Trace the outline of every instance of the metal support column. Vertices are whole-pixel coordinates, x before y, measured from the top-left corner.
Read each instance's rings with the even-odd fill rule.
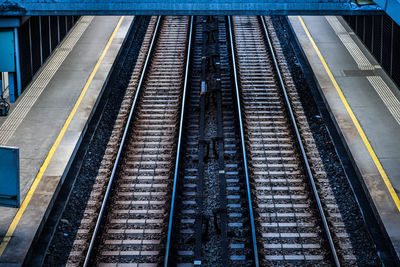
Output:
[[[3,73],[0,72],[0,102],[3,98],[4,100],[4,91],[2,90],[5,90],[5,86],[3,86]]]
[[[19,97],[22,93],[21,77],[20,68],[20,60],[19,43],[18,32],[18,28],[14,28],[14,32],[15,48],[15,61],[16,67],[15,71],[16,75],[16,82],[18,91],[18,95]],[[12,101],[13,102],[16,100]]]
[[[1,72],[0,73],[0,116],[7,116],[9,111],[10,106],[4,98],[3,87],[3,76]]]
[[[15,102],[15,100],[18,95],[17,89],[18,87],[19,64],[18,41],[18,34],[17,27],[16,23],[11,25],[7,25],[0,32],[0,72],[7,72],[9,76],[9,93],[11,102]]]
[[[9,87],[9,98],[11,103],[15,102],[16,98],[16,93],[15,78],[15,74],[14,72],[10,72],[8,73]]]

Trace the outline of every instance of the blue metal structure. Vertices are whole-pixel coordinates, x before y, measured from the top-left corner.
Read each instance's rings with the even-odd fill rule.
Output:
[[[0,205],[7,206],[15,207],[19,207],[20,201],[20,196],[19,163],[19,149],[12,147],[0,147]]]
[[[9,17],[5,16],[0,18],[0,72],[4,72],[8,73],[9,87],[9,101],[14,102],[22,93],[24,87],[30,82],[32,78],[41,66],[78,19],[78,16],[35,16]]]
[[[21,86],[19,68],[19,57],[18,34],[18,28],[21,24],[22,18],[20,17],[5,17],[0,19],[0,72],[7,72],[9,76],[9,94],[11,102],[15,102],[16,96],[17,94],[21,94]]]
[[[118,14],[151,15],[205,15],[209,14],[218,15],[243,15],[250,14],[254,15],[271,14],[281,15],[296,14],[302,15],[311,14],[339,14],[358,15],[378,14],[383,11],[376,5],[360,6],[350,0],[251,0],[247,1],[237,0],[165,0],[161,1],[151,0],[89,0],[85,1],[77,0],[0,0],[0,31],[7,31],[7,34],[0,36],[0,43],[10,44],[9,39],[13,32],[14,46],[14,56],[11,56],[11,46],[0,54],[0,72],[9,72],[9,88],[10,102],[15,102],[16,98],[22,93],[23,89],[69,29],[75,20],[74,15],[114,15]],[[7,68],[1,68],[7,63]],[[7,57],[4,53],[8,53]]]
[[[367,6],[361,7],[349,0],[248,0],[250,1],[236,0],[168,0],[159,1],[151,0],[88,0],[84,1],[78,0],[0,0],[0,16],[45,15],[84,15],[88,14],[101,15],[129,14],[138,15],[216,15],[244,15],[248,14],[259,15],[277,14],[275,15],[299,14],[303,15],[310,14],[364,14],[369,11],[376,12],[376,6]]]
[[[400,0],[374,0],[374,2],[380,6],[399,26],[400,24]]]
[[[2,59],[0,62],[0,72],[14,72],[15,70],[15,62],[13,59],[15,51],[14,42],[14,31],[10,30],[0,30],[0,58]]]

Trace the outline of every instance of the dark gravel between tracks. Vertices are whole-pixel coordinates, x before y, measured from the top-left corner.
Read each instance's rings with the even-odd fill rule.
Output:
[[[117,61],[125,61],[121,70],[115,69],[111,75],[119,75],[113,79],[109,79],[115,81],[108,85],[110,92],[108,101],[105,107],[101,118],[85,156],[70,197],[69,202],[64,211],[48,250],[45,261],[43,266],[64,266],[66,263],[78,230],[89,197],[109,140],[128,84],[137,59],[144,35],[146,31],[149,20],[147,17],[139,27],[136,39],[131,33],[125,45],[131,47],[126,58],[118,58]]]
[[[374,244],[368,232],[360,211],[352,191],[325,124],[316,104],[311,91],[309,87],[302,71],[298,60],[290,42],[290,36],[287,31],[290,31],[283,22],[284,18],[272,15],[271,19],[282,47],[291,72],[309,124],[324,166],[323,166],[328,175],[328,179],[334,193],[338,205],[342,215],[345,226],[349,234],[356,258],[358,266],[380,266],[381,264],[374,246]]]

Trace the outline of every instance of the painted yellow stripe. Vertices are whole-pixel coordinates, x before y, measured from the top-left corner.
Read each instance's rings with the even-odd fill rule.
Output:
[[[297,16],[304,29],[317,54],[327,73],[339,96],[354,124],[368,151],[383,180],[399,212],[400,212],[400,200],[393,187],[377,156],[363,130],[354,114],[347,101],[342,91],[338,85],[324,58],[321,53],[314,41],[310,33],[301,16]]]
[[[22,204],[9,227],[7,232],[0,245],[0,256],[3,254],[12,237],[15,230],[19,222],[39,184],[52,158],[64,135],[76,112],[91,83],[113,40],[124,18],[124,16],[120,18],[120,19],[108,41],[103,51],[88,79],[72,110],[62,128],[58,136],[50,150],[35,179],[28,192]]]

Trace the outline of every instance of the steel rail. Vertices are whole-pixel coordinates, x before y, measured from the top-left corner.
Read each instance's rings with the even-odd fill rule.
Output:
[[[215,92],[217,105],[217,138],[215,144],[219,143],[218,144],[218,159],[219,169],[218,174],[219,182],[220,204],[220,219],[221,241],[221,262],[222,266],[228,266],[228,241],[227,226],[228,222],[227,215],[227,185],[225,169],[224,148],[224,129],[223,104],[223,100],[221,84],[221,61],[220,42],[219,37],[220,33],[219,28],[219,22],[217,28],[217,36],[215,36],[217,60],[215,69],[216,79],[216,84],[213,90]],[[226,19],[223,23],[226,24]]]
[[[248,172],[247,160],[245,143],[244,136],[244,130],[242,118],[240,101],[239,92],[238,78],[236,64],[235,53],[234,48],[233,33],[232,29],[231,16],[228,16],[229,38],[230,45],[231,49],[232,63],[234,78],[237,107],[241,144],[243,159],[244,170],[246,183],[247,195],[249,207],[250,225],[251,223],[252,238],[254,258],[254,265],[257,267],[259,266],[258,252],[257,247],[256,235],[253,209],[252,205],[250,184]]]
[[[149,49],[147,55],[146,59],[137,88],[135,95],[129,115],[124,131],[115,162],[114,163],[110,179],[108,183],[104,198],[102,204],[91,239],[87,253],[85,259],[83,266],[86,267],[90,262],[91,254],[94,248],[95,242],[101,223],[110,193],[115,176],[117,169],[119,165],[119,162],[128,133],[129,127],[131,123],[133,116],[134,112],[136,109],[137,101],[142,88],[142,86],[147,69],[153,49],[155,41],[158,31],[161,19],[161,16],[159,16],[157,22]]]
[[[260,16],[260,18],[271,55],[274,62],[275,71],[279,79],[280,86],[285,99],[286,107],[288,112],[289,112],[293,129],[296,135],[298,145],[302,155],[304,165],[305,165],[309,179],[313,192],[314,197],[317,204],[318,208],[324,228],[329,244],[334,261],[336,266],[340,267],[340,264],[330,230],[328,224],[316,186],[315,182],[310,166],[304,147],[294,114],[291,103],[288,96],[287,92],[275,53],[273,47],[267,27],[263,16]]]
[[[194,236],[195,240],[194,259],[194,266],[202,265],[202,258],[203,236],[203,226],[204,194],[203,190],[204,186],[205,170],[206,165],[204,160],[205,156],[205,147],[206,143],[204,138],[205,136],[206,105],[207,83],[206,79],[207,51],[207,34],[204,28],[202,35],[202,48],[201,71],[200,78],[201,84],[199,106],[200,110],[199,119],[199,138],[198,161],[198,171],[196,185],[197,183],[196,205],[197,203],[196,211],[195,226],[195,230]],[[203,25],[207,28],[207,20],[203,17]]]
[[[178,140],[174,175],[173,187],[170,212],[168,232],[165,256],[164,265],[166,267],[168,266],[169,256],[171,244],[172,231],[173,223],[173,219],[175,203],[178,176],[181,150],[182,138],[183,127],[185,110],[185,103],[186,99],[187,89],[190,62],[191,46],[192,41],[193,25],[194,18],[195,17],[191,16],[189,32],[188,45],[186,59],[186,64],[184,84],[182,100],[181,116],[180,118]]]

